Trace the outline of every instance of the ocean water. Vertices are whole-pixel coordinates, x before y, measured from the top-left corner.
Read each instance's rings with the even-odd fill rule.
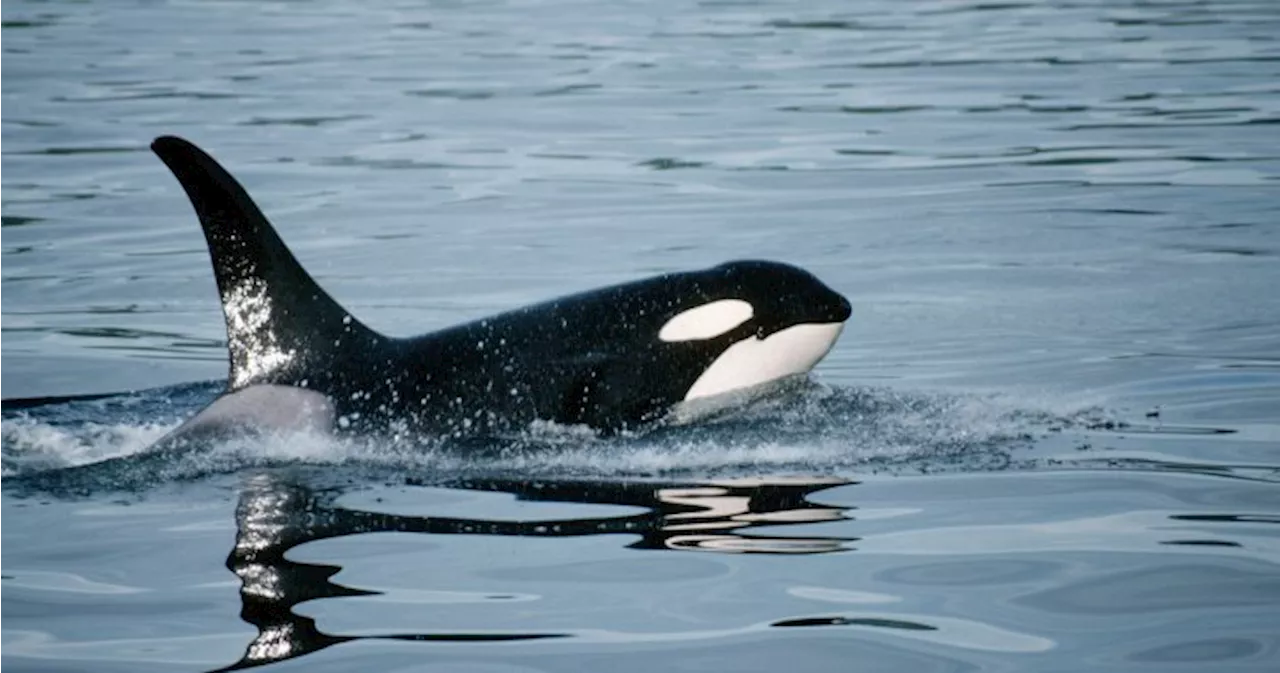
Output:
[[[1273,671],[1280,667],[1280,30],[1280,3],[1253,1],[588,2],[12,1],[2,7],[3,510],[0,660],[11,671],[469,671]],[[519,436],[479,443],[282,436],[157,456],[143,449],[219,392],[226,370],[224,331],[204,242],[183,193],[147,145],[158,134],[180,134],[204,146],[242,180],[319,283],[367,324],[394,335],[414,334],[602,284],[759,256],[805,266],[852,301],[854,318],[812,378],[728,416],[694,426],[605,439],[573,428],[533,427]]]

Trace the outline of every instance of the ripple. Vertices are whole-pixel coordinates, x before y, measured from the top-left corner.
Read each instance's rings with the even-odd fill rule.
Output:
[[[1190,610],[1239,609],[1246,606],[1272,604],[1280,585],[1270,564],[1224,563],[1220,565],[1199,565],[1184,563],[1165,567],[1145,568],[1139,572],[1131,571],[1109,572],[1017,598],[1016,603],[1060,614],[1123,615],[1146,615],[1151,619],[1158,613]]]
[[[906,27],[864,23],[856,20],[830,19],[795,20],[791,19],[777,19],[766,21],[765,25],[772,28],[787,29],[814,30],[859,31],[904,31]]]
[[[7,19],[0,22],[0,28],[8,29],[41,28],[56,25],[58,19],[63,18],[58,15],[43,15],[38,18],[26,19]]]
[[[770,627],[806,627],[813,628],[840,627],[877,629],[896,635],[967,649],[1006,652],[1044,652],[1054,648],[1057,644],[1051,639],[998,627],[978,621],[937,616],[911,615],[880,616],[874,615],[835,615],[827,616],[795,618],[773,622]]]
[[[59,103],[91,103],[157,100],[187,100],[208,101],[242,99],[245,95],[226,91],[160,89],[133,93],[106,93],[98,95],[80,96],[67,96],[59,95],[53,96],[48,100]]]
[[[82,576],[68,573],[47,571],[6,569],[5,588],[8,591],[20,590],[93,594],[133,594],[146,592],[142,588],[92,581]]]
[[[1236,247],[1182,244],[1166,246],[1170,249],[1199,254],[1235,257],[1268,257],[1280,254],[1277,250],[1241,246]]]
[[[536,91],[533,95],[537,97],[547,97],[568,95],[597,90],[603,88],[603,85],[594,83],[583,83],[581,84],[574,84]]]
[[[138,146],[116,147],[50,147],[27,151],[9,152],[5,154],[19,156],[67,156],[101,154],[137,153],[147,151],[147,147],[143,144]]]
[[[694,168],[700,168],[708,165],[704,162],[694,161],[668,157],[659,157],[636,163],[637,166],[645,167],[661,171],[677,169]]]
[[[437,88],[439,89],[416,89],[404,91],[405,95],[424,98],[444,98],[456,100],[486,100],[494,97],[497,93],[491,90],[475,89]]]
[[[786,106],[778,108],[779,111],[788,112],[799,112],[836,113],[866,115],[893,114],[920,111],[933,109],[932,106],[919,105],[862,106],[842,105],[834,106],[820,105],[806,105],[804,106]]]
[[[820,617],[810,617],[784,620],[772,623],[773,627],[801,627],[824,626],[863,626],[879,628],[897,629],[913,631],[938,631],[937,627],[910,621],[881,618]]]
[[[38,223],[43,221],[47,218],[29,216],[5,215],[0,220],[0,227],[15,227]]]
[[[1220,638],[1197,639],[1160,646],[1132,654],[1127,658],[1133,661],[1180,665],[1195,662],[1226,662],[1231,660],[1252,657],[1268,649],[1267,645],[1258,639],[1230,637]]]
[[[359,120],[370,119],[370,115],[360,114],[350,114],[348,115],[326,115],[291,117],[254,117],[241,122],[237,122],[238,125],[247,126],[278,126],[276,125],[307,127],[316,127],[334,123]]]
[[[408,158],[382,158],[360,157],[345,155],[337,157],[326,157],[314,160],[310,163],[317,166],[342,167],[354,167],[381,170],[487,170],[497,168],[504,168],[508,166],[489,164],[467,164],[437,161],[427,161]]]

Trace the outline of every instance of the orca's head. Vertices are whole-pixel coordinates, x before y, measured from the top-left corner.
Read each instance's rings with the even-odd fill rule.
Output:
[[[661,327],[657,338],[675,348],[695,349],[705,354],[710,363],[684,395],[685,401],[708,397],[808,372],[830,351],[852,311],[848,301],[807,271],[783,263],[754,260],[729,262],[696,274],[697,297],[681,304]]]

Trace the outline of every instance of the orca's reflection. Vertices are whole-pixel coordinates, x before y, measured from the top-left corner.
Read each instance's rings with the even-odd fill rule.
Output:
[[[642,513],[596,518],[517,521],[400,515],[352,509],[335,504],[343,489],[311,486],[282,474],[264,473],[247,480],[236,511],[238,533],[226,566],[242,580],[242,619],[259,629],[240,661],[220,670],[237,670],[297,657],[349,640],[374,639],[437,641],[503,641],[566,637],[569,633],[442,633],[357,636],[323,633],[312,619],[292,611],[301,602],[322,598],[376,594],[330,581],[341,567],[285,559],[287,551],[309,541],[375,532],[550,537],[565,537],[624,533],[639,536],[630,548],[708,551],[712,552],[808,554],[840,551],[857,538],[819,537],[789,537],[771,534],[778,526],[847,519],[843,509],[809,502],[806,497],[818,491],[855,482],[830,478],[760,478],[681,483],[488,479],[448,483],[444,487],[512,493],[520,500],[619,505],[645,508]],[[753,529],[770,525],[770,534]]]

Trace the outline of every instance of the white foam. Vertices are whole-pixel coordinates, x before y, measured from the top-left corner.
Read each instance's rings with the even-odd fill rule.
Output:
[[[452,440],[409,436],[348,438],[315,431],[276,431],[223,440],[183,454],[161,470],[162,477],[194,477],[258,464],[361,465],[407,470],[442,478],[497,472],[542,476],[679,475],[714,477],[767,473],[846,474],[903,465],[931,469],[997,469],[1008,464],[1012,452],[1051,425],[1070,425],[1080,410],[1041,411],[1007,396],[904,392],[890,389],[830,388],[808,384],[806,388],[786,388],[781,394],[757,400],[739,411],[690,427],[666,427],[650,433],[601,438],[588,428],[539,422],[516,436],[464,445]],[[171,430],[173,424],[80,424],[60,427],[28,416],[18,416],[4,421],[4,475],[9,476],[39,469],[76,465],[138,453]]]
[[[176,427],[177,423],[109,423],[105,424],[91,423],[79,424],[73,427],[57,426],[25,416],[4,419],[3,426],[4,465],[2,474],[6,476],[34,469],[45,469],[80,465],[136,453],[146,448]]]

